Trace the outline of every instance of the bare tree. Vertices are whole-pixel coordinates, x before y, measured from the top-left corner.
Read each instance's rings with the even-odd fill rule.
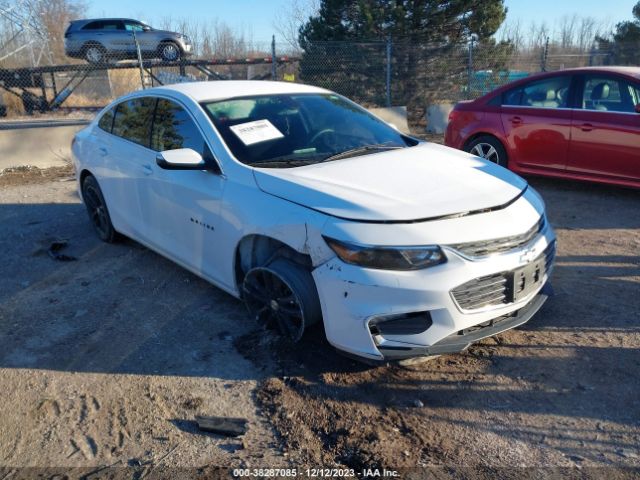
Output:
[[[28,21],[32,28],[27,28],[23,25],[16,25],[6,21],[0,22],[0,38],[6,39],[15,37],[12,45],[6,45],[6,51],[15,46],[15,55],[7,56],[7,61],[18,66],[34,65],[43,60],[33,56],[34,46],[40,47],[48,61],[55,63],[67,61],[64,49],[64,33],[70,21],[84,16],[87,7],[83,0],[23,0],[13,3],[9,2],[11,10],[20,18]],[[28,46],[31,48],[19,48],[22,46]]]
[[[524,49],[526,40],[521,21],[519,19],[511,22],[505,22],[497,34],[498,41],[503,42],[509,42],[514,48],[516,52]]]
[[[206,22],[188,18],[165,16],[159,22],[160,28],[179,32],[189,36],[192,40],[195,56],[227,58],[244,56],[256,49],[252,39],[252,34],[250,30],[242,30],[233,28],[223,21],[215,19]]]
[[[564,49],[574,47],[576,38],[576,31],[579,20],[578,16],[579,15],[575,14],[570,16],[564,16],[560,19],[559,23],[558,32],[558,39],[560,47]]]
[[[279,35],[292,49],[296,51],[300,49],[299,40],[299,32],[300,28],[309,18],[312,15],[318,11],[320,7],[320,0],[289,0],[288,4],[278,11],[274,21],[273,26]]]
[[[546,22],[542,21],[539,25],[535,21],[531,23],[529,30],[529,44],[530,48],[538,48],[543,46],[546,42],[550,35],[550,31],[548,26]]]

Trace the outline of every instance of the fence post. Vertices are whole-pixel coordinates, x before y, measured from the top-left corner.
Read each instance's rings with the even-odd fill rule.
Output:
[[[392,43],[391,36],[389,36],[386,41],[386,102],[386,106],[391,108],[391,71],[392,67],[391,63],[392,47]]]
[[[276,69],[277,65],[276,56],[276,48],[275,35],[273,35],[272,38],[271,50],[272,62],[271,72],[272,80],[277,80],[277,73]]]
[[[472,35],[470,38],[468,52],[468,76],[467,95],[467,99],[470,99],[472,95],[471,90],[472,92],[472,87],[474,71],[473,60],[474,38]]]
[[[545,45],[542,53],[541,62],[541,71],[546,73],[547,69],[547,64],[549,48],[549,37],[546,37]]]
[[[132,31],[133,35],[133,39],[136,47],[139,66],[140,71],[141,87],[143,89],[145,89],[144,76],[144,71],[143,67],[141,51],[139,43],[137,39],[137,38],[135,30]]]

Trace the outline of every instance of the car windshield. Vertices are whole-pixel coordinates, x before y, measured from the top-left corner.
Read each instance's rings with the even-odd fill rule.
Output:
[[[285,94],[252,96],[203,103],[204,108],[234,156],[241,162],[259,167],[279,168],[299,166],[396,148],[404,148],[418,144],[417,140],[407,137],[388,124],[378,119],[356,104],[336,94]]]

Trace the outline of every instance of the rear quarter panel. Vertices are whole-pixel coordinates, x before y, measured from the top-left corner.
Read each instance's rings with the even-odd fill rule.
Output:
[[[473,103],[467,105],[463,104],[459,105],[459,109],[456,117],[447,129],[447,134],[445,138],[445,144],[454,148],[463,149],[468,142],[475,137],[482,134],[489,134],[494,136],[504,143],[504,131],[500,117],[500,107],[496,106],[477,105]]]

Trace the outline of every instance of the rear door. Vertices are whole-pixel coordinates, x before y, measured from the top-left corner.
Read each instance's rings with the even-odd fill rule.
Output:
[[[532,81],[504,93],[501,109],[501,117],[508,149],[511,153],[510,161],[514,161],[521,167],[533,170],[564,170],[566,166],[570,140],[572,111],[569,107],[569,96],[572,76],[567,73]]]
[[[155,99],[150,97],[141,97],[122,102],[117,106],[113,123],[112,134],[108,155],[111,161],[113,171],[109,194],[112,200],[110,208],[122,224],[116,226],[122,233],[137,239],[148,242],[151,236],[148,221],[143,215],[141,204],[141,189],[145,188],[145,178],[151,174],[150,166],[155,160],[155,152],[149,148],[151,127],[155,105]]]
[[[102,29],[96,33],[100,36],[99,41],[108,49],[110,53],[125,53],[131,47],[132,41],[131,33],[125,30],[123,21],[119,20],[110,20],[109,19],[101,21]]]
[[[580,101],[573,115],[571,144],[567,169],[571,172],[621,180],[640,180],[640,114],[635,112],[635,106],[640,104],[640,82],[634,82],[624,77],[605,73],[584,74],[579,85]]]

